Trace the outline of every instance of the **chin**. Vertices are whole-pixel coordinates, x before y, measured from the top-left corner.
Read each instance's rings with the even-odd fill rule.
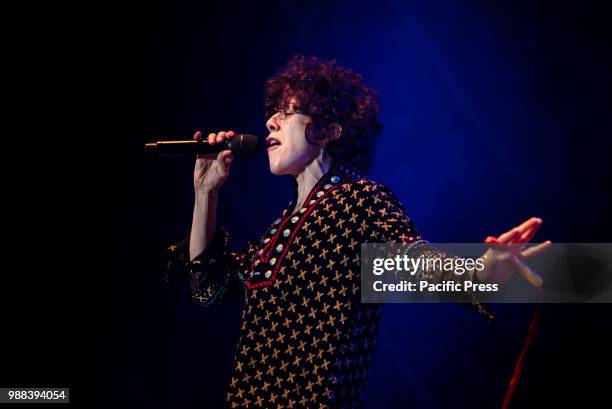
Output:
[[[270,172],[274,175],[280,176],[284,175],[288,175],[297,176],[301,172],[302,172],[306,165],[304,163],[302,157],[291,155],[278,155],[278,152],[274,152],[276,153],[268,156]]]
[[[285,175],[290,173],[286,166],[284,166],[281,164],[271,161],[269,163],[269,167],[270,171],[273,175],[280,176]]]
[[[271,166],[270,167],[270,171],[273,175],[278,176],[280,176],[284,174],[280,172],[275,168]]]

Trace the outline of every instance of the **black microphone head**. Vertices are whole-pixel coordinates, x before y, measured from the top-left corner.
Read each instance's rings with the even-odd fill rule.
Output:
[[[230,148],[233,153],[238,156],[245,156],[258,153],[260,151],[261,145],[259,142],[259,138],[253,135],[247,134],[239,134],[228,140],[227,141]]]

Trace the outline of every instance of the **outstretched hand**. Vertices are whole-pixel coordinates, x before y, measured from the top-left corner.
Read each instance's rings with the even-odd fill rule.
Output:
[[[547,250],[551,244],[549,240],[526,249],[526,244],[530,241],[540,228],[542,224],[542,219],[536,217],[532,217],[520,225],[504,233],[498,237],[494,237],[490,236],[485,239],[485,243],[493,244],[493,247],[486,252],[484,256],[485,260],[485,268],[481,271],[477,272],[477,277],[480,281],[493,283],[503,284],[511,278],[514,273],[518,271],[522,275],[532,284],[538,288],[542,286],[542,279],[527,266],[525,260]]]

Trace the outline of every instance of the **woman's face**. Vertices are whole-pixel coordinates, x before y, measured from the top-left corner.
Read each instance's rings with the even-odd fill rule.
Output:
[[[318,156],[320,149],[319,147],[311,145],[307,142],[305,134],[307,125],[311,122],[311,118],[305,115],[296,112],[295,110],[298,105],[296,99],[290,99],[288,107],[283,110],[276,113],[268,119],[266,125],[270,133],[266,140],[267,149],[270,167],[270,171],[275,175],[285,175],[290,174],[294,176],[299,175],[312,160]]]

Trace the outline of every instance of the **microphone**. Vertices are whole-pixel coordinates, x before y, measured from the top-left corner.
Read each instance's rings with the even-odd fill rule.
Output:
[[[195,139],[187,140],[176,140],[160,141],[145,144],[145,153],[154,154],[160,156],[190,156],[198,154],[211,154],[218,153],[225,150],[231,150],[234,155],[241,156],[253,155],[259,152],[260,148],[259,140],[257,136],[246,134],[239,134],[225,140],[221,143],[209,144],[207,140],[199,140]]]

